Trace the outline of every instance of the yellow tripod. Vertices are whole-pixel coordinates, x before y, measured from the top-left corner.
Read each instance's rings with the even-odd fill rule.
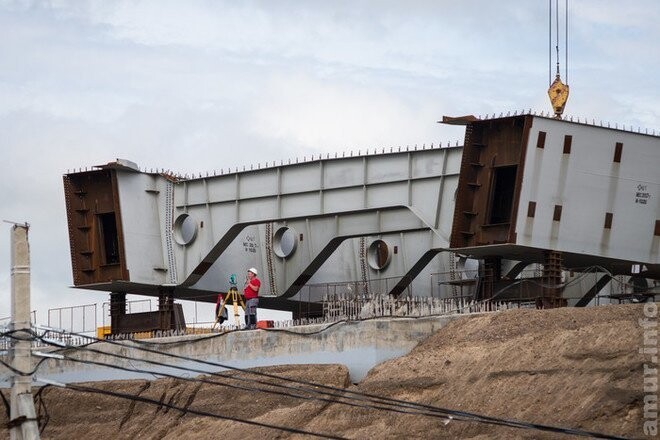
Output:
[[[225,310],[227,302],[231,301],[233,308],[233,312],[235,320],[236,327],[239,328],[240,326],[240,320],[238,308],[240,302],[240,305],[245,312],[245,304],[242,297],[239,293],[235,285],[232,285],[225,295],[222,302],[217,314],[215,321],[212,328],[216,326],[220,320],[224,310]]]

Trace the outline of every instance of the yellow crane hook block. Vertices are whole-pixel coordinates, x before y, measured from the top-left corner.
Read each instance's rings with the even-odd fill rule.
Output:
[[[548,89],[548,94],[553,108],[555,113],[555,118],[561,119],[562,114],[569,95],[569,86],[563,83],[560,78],[559,74],[557,74],[555,79]]]

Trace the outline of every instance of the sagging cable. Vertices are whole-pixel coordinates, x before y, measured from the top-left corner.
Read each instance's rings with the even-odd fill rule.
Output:
[[[62,388],[66,388],[67,386],[66,384],[59,382],[34,376],[33,379],[34,382],[37,382],[45,384]]]
[[[69,347],[67,344],[61,341],[44,337],[40,337],[39,339],[48,344],[51,344],[60,347],[65,348]]]
[[[46,353],[38,351],[35,351],[31,353],[35,356],[46,358],[51,358],[60,360],[64,360],[65,358],[64,356],[59,354],[53,353]]]
[[[33,325],[33,327],[42,330],[49,331],[51,332],[64,334],[68,332],[67,331],[63,329],[45,326],[43,325]]]

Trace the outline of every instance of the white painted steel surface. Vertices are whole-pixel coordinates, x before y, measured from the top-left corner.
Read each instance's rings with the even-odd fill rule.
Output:
[[[172,184],[161,175],[117,170],[118,189],[124,236],[126,262],[131,282],[154,285],[174,284],[215,291],[228,288],[228,275],[236,272],[241,280],[247,267],[259,268],[264,293],[291,296],[297,289],[294,284],[351,281],[364,279],[358,237],[367,236],[366,248],[376,239],[385,240],[391,253],[389,265],[378,270],[366,265],[366,278],[402,278],[429,249],[448,247],[462,147],[448,147],[309,161],[302,163],[181,181]],[[283,227],[292,228],[297,239],[296,250],[287,258],[278,257],[268,246],[266,223],[271,223],[271,235]],[[431,294],[430,273],[449,270],[442,256],[434,259],[416,282],[416,295]],[[197,228],[194,240],[185,245],[177,233],[176,219],[185,214],[192,218]],[[167,225],[167,185],[173,185],[172,230]],[[172,251],[168,253],[168,233],[171,244]]]
[[[453,270],[448,249],[463,147],[446,147],[312,160],[208,177],[178,180],[122,167],[116,168],[126,264],[131,285],[151,294],[150,286],[175,286],[186,291],[187,299],[229,288],[228,275],[237,273],[241,282],[247,267],[257,267],[262,281],[262,295],[294,296],[304,284],[363,282],[377,279],[406,281],[418,296],[432,295],[434,288],[431,274]],[[525,252],[552,250],[590,257],[589,262],[605,259],[652,264],[660,264],[660,237],[654,235],[655,222],[660,218],[660,141],[659,137],[534,116],[528,139],[517,215],[515,243],[471,248],[476,256],[490,255],[521,258]],[[365,253],[376,240],[383,240],[389,253],[386,265],[374,264],[374,253],[367,258]],[[295,237],[290,255],[283,257],[274,248],[283,228],[289,228],[288,238]],[[613,161],[616,142],[624,144],[620,164]],[[571,154],[563,154],[564,135],[572,135]],[[546,131],[545,148],[535,147],[539,131]],[[526,217],[529,201],[537,202],[534,218]],[[185,215],[194,229],[183,232],[179,228]],[[562,205],[561,221],[553,221],[554,205]],[[612,229],[603,228],[607,211],[613,214]]]
[[[517,245],[651,264],[660,264],[660,236],[654,236],[655,223],[660,217],[660,141],[658,137],[545,118],[534,117],[527,147],[517,220]],[[613,162],[616,142],[623,143],[621,163]],[[571,154],[563,154],[564,135],[572,136]],[[526,217],[528,201],[536,201],[536,212],[533,218]],[[539,131],[546,132],[545,148],[537,148],[536,144]],[[562,205],[561,221],[553,221],[554,205]],[[614,214],[611,229],[604,228],[607,212]]]

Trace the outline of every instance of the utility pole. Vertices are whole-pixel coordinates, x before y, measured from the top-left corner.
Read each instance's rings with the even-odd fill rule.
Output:
[[[32,370],[31,353],[30,290],[30,269],[28,235],[29,224],[14,224],[11,231],[11,307],[12,321],[9,331],[13,331],[10,348],[10,361],[14,369],[24,373]],[[32,375],[22,375],[14,372],[12,380],[10,419],[10,440],[31,440],[40,438],[33,398],[31,390]]]

